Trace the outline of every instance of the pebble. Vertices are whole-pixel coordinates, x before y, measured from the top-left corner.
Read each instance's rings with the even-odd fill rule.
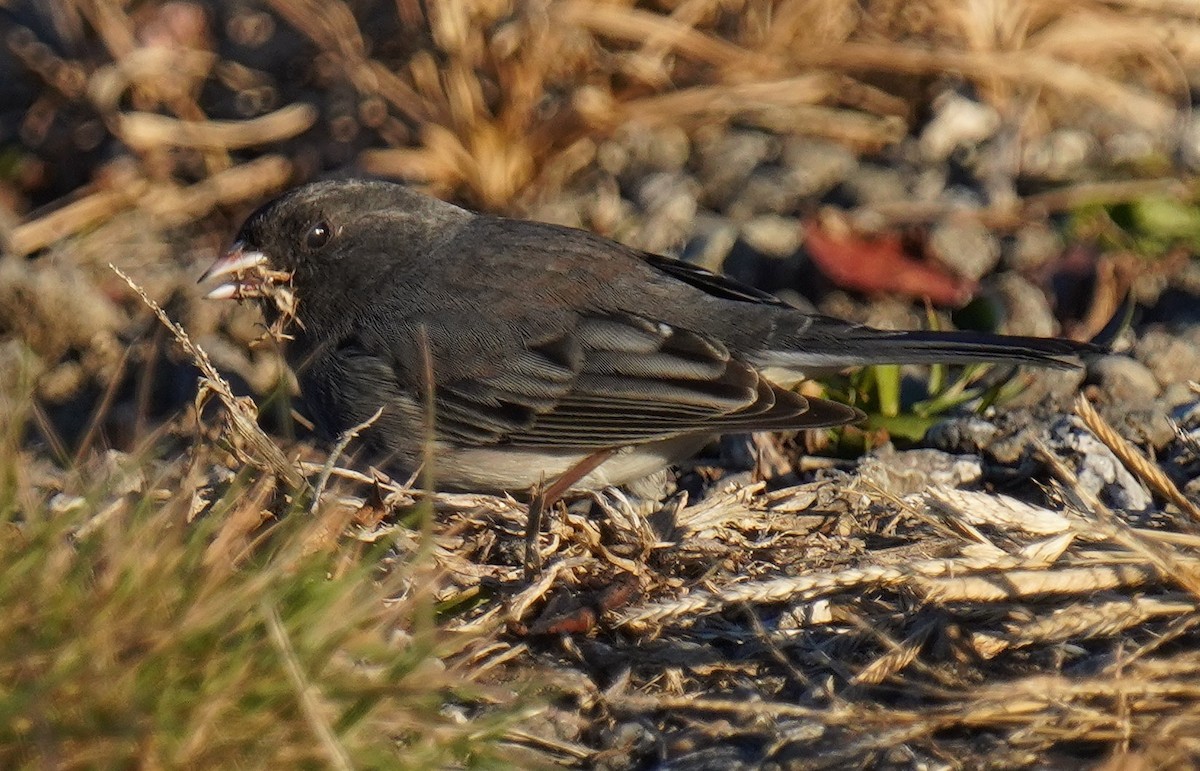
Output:
[[[683,258],[694,264],[711,271],[720,272],[728,256],[738,239],[738,228],[726,218],[707,210],[699,210],[693,222],[693,230],[682,251]]]
[[[1023,149],[1021,164],[1022,174],[1026,177],[1048,181],[1070,181],[1076,179],[1092,165],[1092,161],[1097,152],[1096,142],[1088,132],[1074,129],[1058,129],[1044,136],[1030,140]]]
[[[1043,222],[1028,223],[1019,228],[1014,238],[1009,241],[1010,248],[1003,250],[1005,264],[1014,270],[1022,272],[1032,272],[1046,265],[1059,256],[1065,248],[1064,239],[1058,231]]]
[[[1134,350],[1136,358],[1144,363],[1163,386],[1200,378],[1200,345],[1184,338],[1171,335],[1166,329],[1159,325],[1154,325],[1144,332],[1136,344]]]
[[[866,206],[890,203],[907,200],[910,196],[904,175],[897,169],[876,164],[862,163],[849,172],[843,182],[843,186],[849,194],[854,205]]]
[[[691,142],[683,128],[672,125],[651,128],[632,122],[621,128],[611,140],[602,144],[597,151],[603,166],[626,185],[634,185],[648,173],[661,172],[679,172],[684,169],[691,154]]]
[[[698,207],[695,181],[687,174],[671,172],[659,172],[648,175],[637,188],[635,199],[643,213],[639,227],[629,240],[631,244],[643,249],[656,252],[669,251],[683,244],[692,230]]]
[[[1044,292],[1023,276],[1007,270],[995,276],[988,282],[990,286],[999,296],[1005,310],[1005,317],[1002,331],[1009,334],[1049,337],[1057,333],[1057,323]]]
[[[819,197],[847,178],[858,165],[858,159],[850,149],[835,142],[809,137],[788,137],[783,144],[780,163],[787,170],[791,185],[797,194],[804,197]]]
[[[926,160],[936,162],[945,161],[958,149],[976,147],[994,134],[1001,124],[1000,114],[992,107],[955,92],[946,92],[934,98],[932,105],[934,115],[921,132],[919,143],[922,155]]]
[[[1161,403],[1172,409],[1191,403],[1195,398],[1195,394],[1187,383],[1183,382],[1169,384],[1164,389],[1160,399]]]
[[[1143,164],[1165,154],[1166,150],[1150,131],[1131,129],[1112,134],[1103,139],[1101,150],[1108,165],[1134,165]]]
[[[912,184],[912,196],[913,200],[936,202],[947,192],[949,181],[949,169],[944,163],[921,169],[914,174]]]
[[[791,257],[798,251],[802,240],[802,228],[798,219],[776,215],[762,215],[753,218],[742,225],[740,231],[742,240],[755,251],[765,256],[780,259]]]
[[[887,494],[899,497],[924,491],[930,487],[941,487],[956,488],[975,483],[982,479],[983,472],[981,458],[973,455],[953,455],[934,449],[918,449],[899,452],[889,449],[881,449],[863,459],[857,467],[861,481]]]
[[[735,221],[741,222],[761,214],[791,214],[795,212],[802,198],[801,194],[791,186],[791,176],[784,168],[777,166],[763,166],[758,168],[746,179],[745,183],[728,204],[726,211],[729,217]]]
[[[925,441],[944,452],[958,454],[979,454],[993,442],[1001,433],[999,428],[991,422],[980,417],[972,415],[944,419],[936,423],[926,432]]]
[[[1115,403],[1100,409],[1101,414],[1122,436],[1138,445],[1149,445],[1161,451],[1177,438],[1174,427],[1164,410],[1157,406],[1131,409],[1129,403]],[[1134,402],[1133,404],[1144,404],[1148,402]]]
[[[1000,244],[996,236],[975,219],[947,218],[935,224],[929,237],[929,249],[934,256],[961,276],[976,281],[991,272],[1000,260]]]
[[[1076,458],[1076,472],[1081,488],[1105,499],[1111,506],[1131,512],[1140,512],[1149,509],[1153,503],[1150,495],[1142,485],[1101,441],[1088,431],[1073,417],[1063,416],[1051,428],[1049,446],[1060,452],[1071,452]]]
[[[1143,404],[1159,395],[1162,390],[1152,371],[1139,361],[1124,355],[1108,355],[1089,362],[1088,369],[1089,379],[1098,384],[1108,400],[1115,403]]]
[[[1024,389],[1010,400],[1006,406],[1035,408],[1045,406],[1064,411],[1070,411],[1070,406],[1086,378],[1086,372],[1083,368],[1076,369],[1058,370],[1026,367],[1025,371],[1028,375]]]
[[[706,205],[716,209],[724,208],[743,186],[752,172],[778,152],[778,141],[767,133],[756,131],[717,132],[715,136],[701,133],[696,142],[696,153],[699,163],[698,175],[701,188],[701,197]]]

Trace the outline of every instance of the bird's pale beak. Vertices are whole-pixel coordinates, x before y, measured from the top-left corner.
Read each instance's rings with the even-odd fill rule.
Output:
[[[199,283],[206,283],[218,278],[229,278],[209,291],[205,296],[210,299],[238,299],[261,294],[261,288],[265,282],[262,269],[268,261],[264,253],[246,249],[245,243],[238,241],[201,276]]]

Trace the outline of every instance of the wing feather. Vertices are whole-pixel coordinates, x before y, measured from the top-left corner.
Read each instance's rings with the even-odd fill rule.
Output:
[[[732,357],[723,343],[632,315],[585,317],[558,338],[531,346],[498,373],[438,385],[435,414],[438,434],[459,442],[545,448],[599,448],[664,439],[682,435],[731,431],[775,430],[835,425],[858,419],[857,410],[821,400],[811,400],[780,388],[763,378],[753,366]]]

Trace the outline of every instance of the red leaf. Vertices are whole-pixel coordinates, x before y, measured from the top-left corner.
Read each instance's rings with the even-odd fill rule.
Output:
[[[823,274],[840,287],[869,294],[878,293],[897,294],[915,298],[928,298],[933,304],[959,306],[970,300],[976,288],[975,282],[954,275],[934,264],[912,258],[906,254],[901,236],[891,233],[871,238],[864,238],[849,232],[839,232],[825,227],[814,219],[805,225],[805,246],[814,263]]]

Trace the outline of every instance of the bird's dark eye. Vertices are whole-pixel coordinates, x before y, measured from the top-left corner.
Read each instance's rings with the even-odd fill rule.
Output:
[[[325,246],[331,239],[333,232],[331,227],[326,221],[320,221],[312,226],[307,233],[305,237],[305,244],[308,249],[313,250],[318,250]]]

